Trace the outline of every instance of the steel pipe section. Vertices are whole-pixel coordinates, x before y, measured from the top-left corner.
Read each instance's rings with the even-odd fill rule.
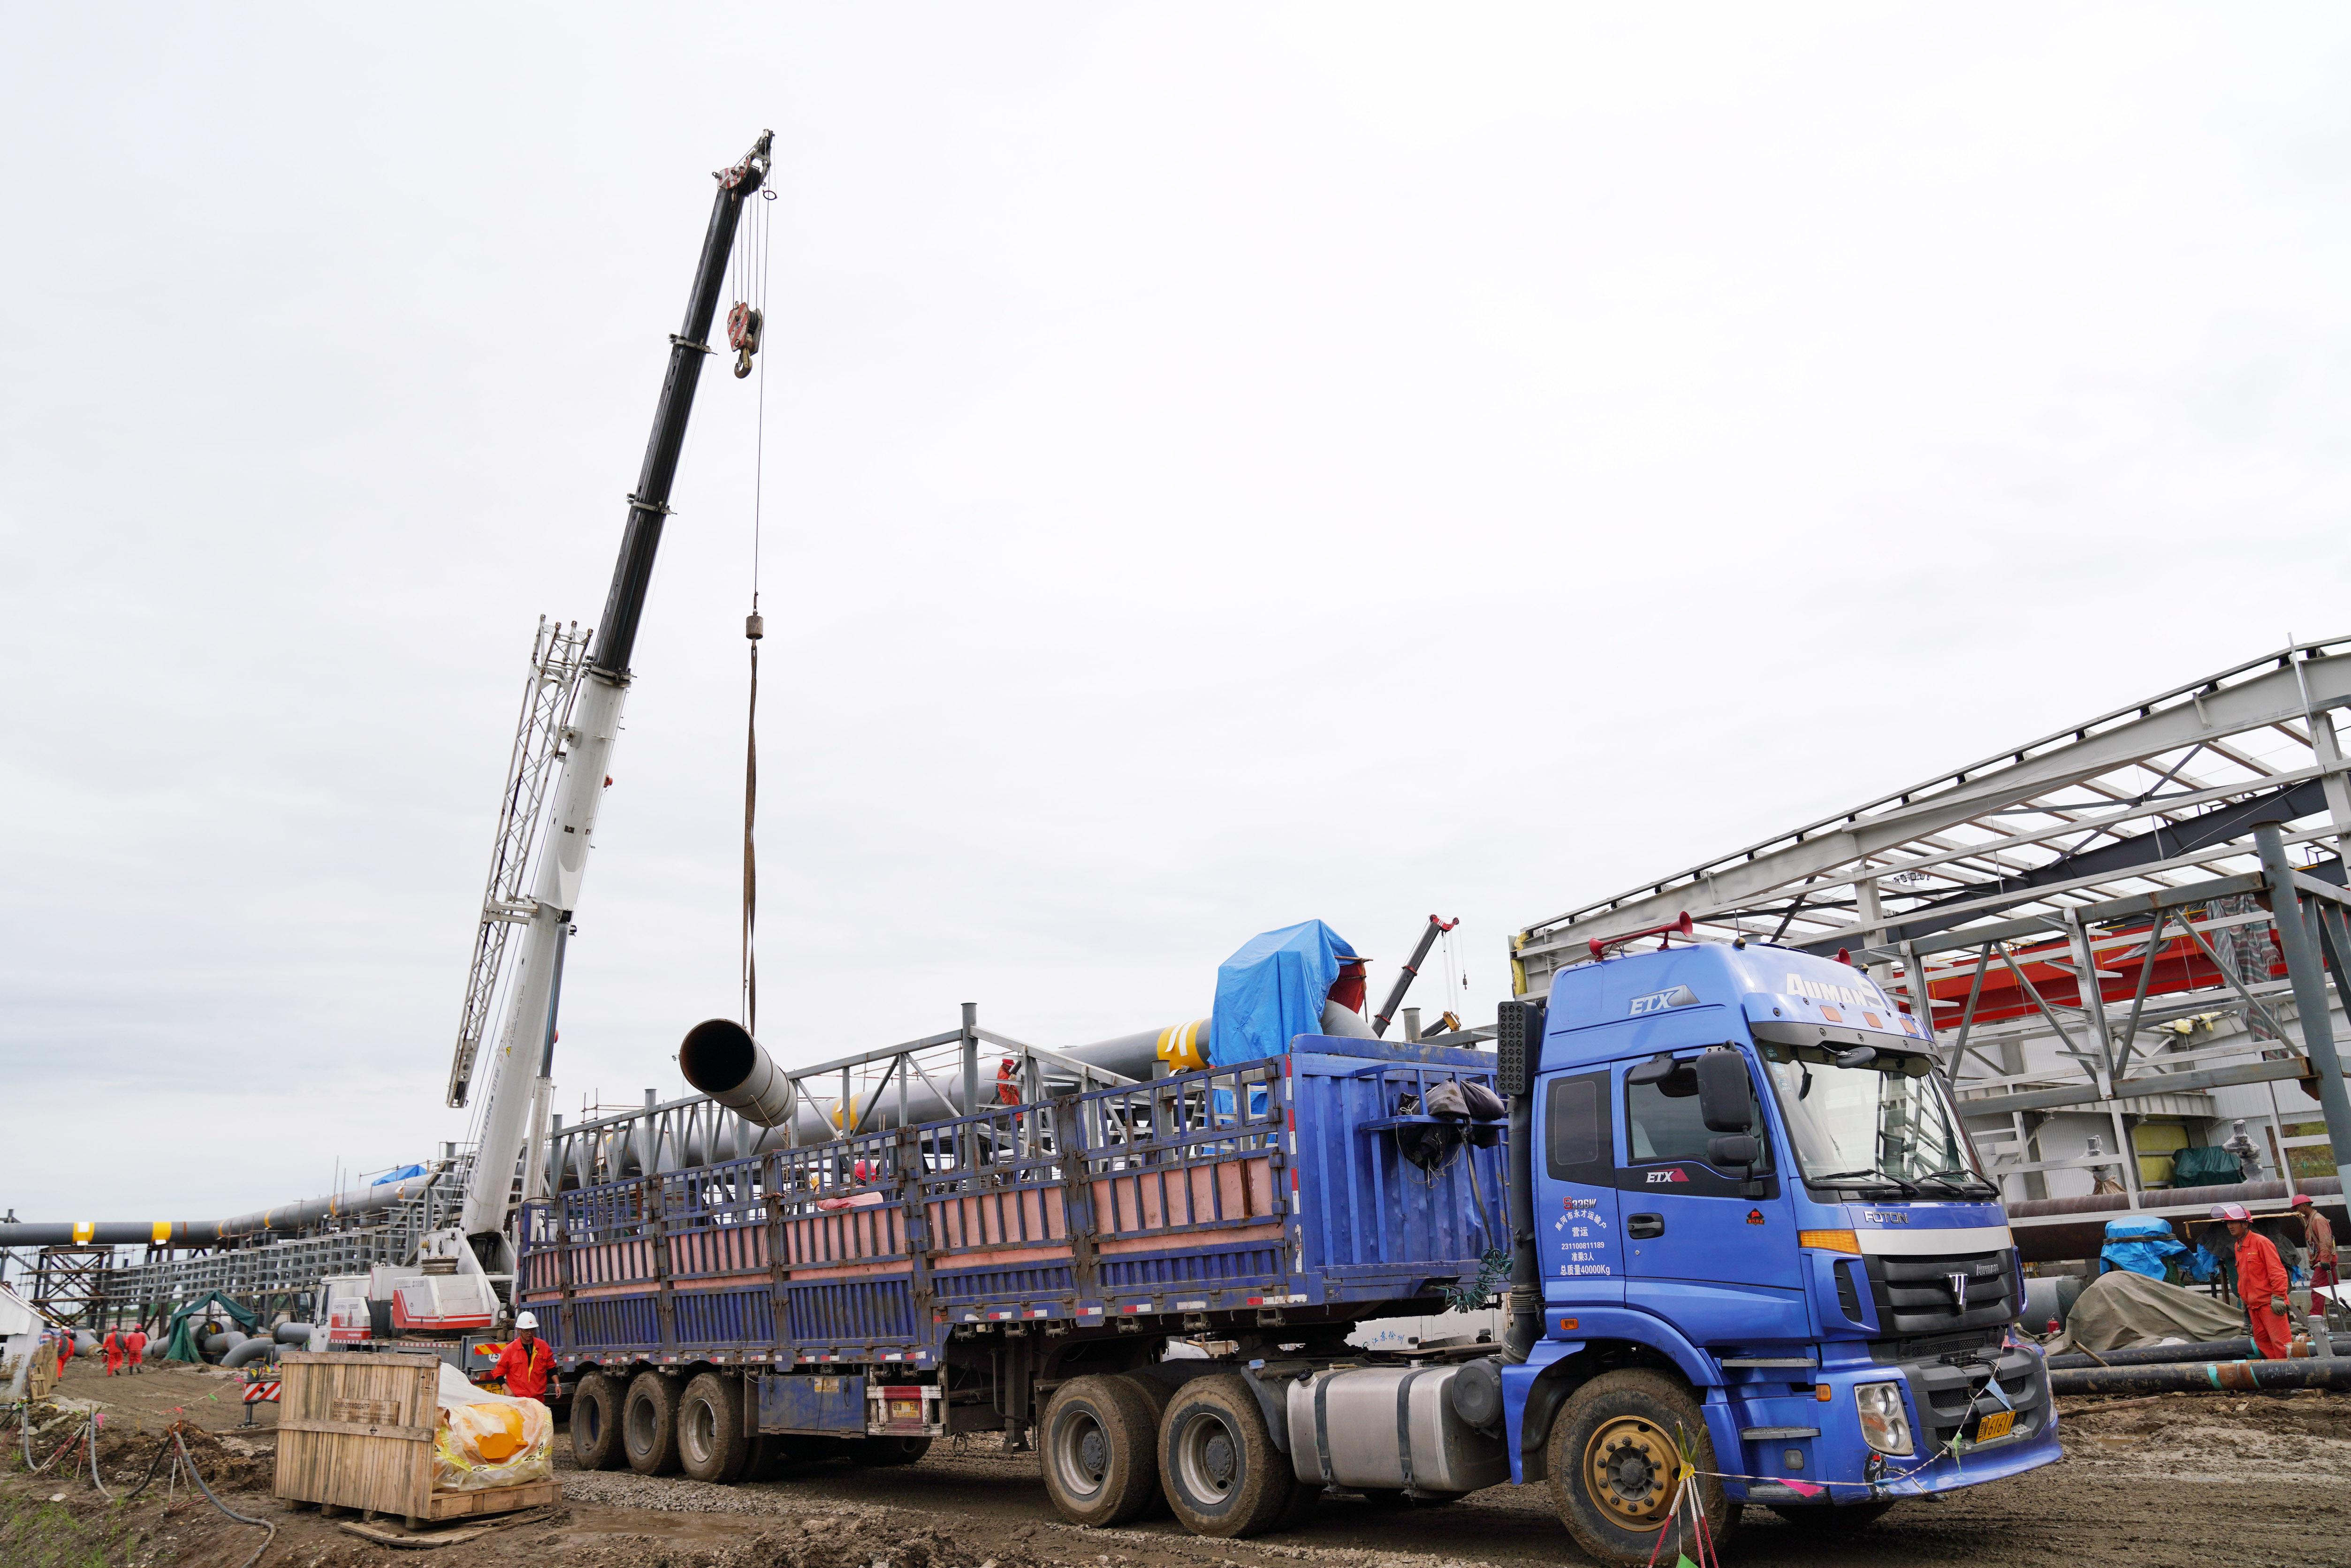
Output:
[[[329,1218],[379,1212],[423,1193],[432,1178],[427,1174],[319,1198],[300,1200],[222,1220],[0,1222],[0,1248],[78,1245],[185,1247],[207,1246],[230,1238],[272,1231],[294,1231]]]
[[[2351,1390],[2351,1355],[2305,1359],[2213,1362],[2055,1370],[2049,1374],[2053,1395],[2110,1395],[2310,1388]]]
[[[274,1339],[256,1337],[230,1348],[221,1358],[219,1365],[225,1368],[237,1368],[257,1360],[274,1356],[279,1346]]]
[[[2104,1366],[2135,1366],[2241,1360],[2261,1355],[2257,1344],[2249,1336],[2231,1340],[2139,1346],[2095,1353],[2072,1352],[2047,1357],[2050,1370],[2075,1369]],[[2295,1347],[2292,1352],[2293,1358],[2306,1359],[2311,1355],[2306,1347]]]

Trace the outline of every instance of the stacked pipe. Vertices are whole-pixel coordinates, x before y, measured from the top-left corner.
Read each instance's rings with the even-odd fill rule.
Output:
[[[2116,1395],[2219,1390],[2351,1389],[2351,1355],[2294,1360],[2204,1361],[2053,1370],[2049,1376],[2053,1395]]]
[[[2167,1344],[2097,1352],[2071,1352],[2049,1356],[2046,1364],[2053,1372],[2076,1368],[2248,1359],[2261,1355],[2256,1343],[2249,1336],[2222,1341]],[[2293,1358],[2306,1359],[2313,1354],[2305,1342],[2294,1346]]]

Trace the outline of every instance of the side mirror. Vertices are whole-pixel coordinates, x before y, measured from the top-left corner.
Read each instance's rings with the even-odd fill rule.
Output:
[[[1761,1148],[1759,1140],[1750,1135],[1735,1134],[1710,1137],[1707,1146],[1707,1163],[1719,1169],[1734,1168],[1748,1171],[1761,1161]]]
[[[1696,1071],[1702,1121],[1710,1133],[1747,1133],[1753,1127],[1753,1098],[1748,1069],[1742,1054],[1733,1047],[1713,1047],[1697,1059]]]

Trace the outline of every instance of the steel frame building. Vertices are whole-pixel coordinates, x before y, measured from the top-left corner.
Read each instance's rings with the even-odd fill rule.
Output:
[[[2351,1128],[2333,1042],[2345,1036],[2346,850],[2351,844],[2351,786],[2335,712],[2351,704],[2351,639],[2298,643],[1525,929],[1511,940],[1515,990],[1541,995],[1559,969],[1593,960],[1595,943],[1690,916],[1699,934],[1847,955],[1930,1024],[1942,1064],[1981,1153],[2012,1200],[2119,1192],[2131,1209],[2195,1212],[2161,1189],[2174,1147],[2219,1143],[2241,1121],[2261,1129],[2250,1157],[2266,1175],[2334,1193],[2351,1159]],[[2334,1076],[2335,1115],[2327,1114],[2317,1058]]]

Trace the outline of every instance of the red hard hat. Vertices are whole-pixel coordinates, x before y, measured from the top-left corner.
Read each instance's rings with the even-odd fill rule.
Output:
[[[2249,1210],[2244,1205],[2237,1203],[2225,1203],[2213,1206],[2210,1216],[2214,1220],[2250,1220],[2251,1217]]]
[[[2293,1199],[2290,1206],[2314,1206],[2314,1200],[2313,1197],[2307,1194],[2296,1194]]]

